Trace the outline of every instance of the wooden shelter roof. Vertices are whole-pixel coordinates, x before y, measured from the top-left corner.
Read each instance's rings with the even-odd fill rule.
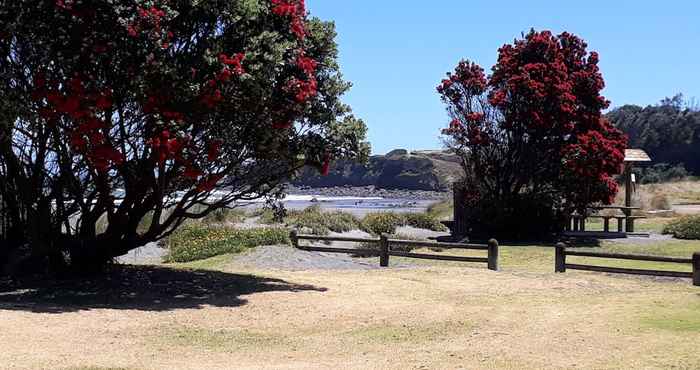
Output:
[[[625,157],[624,161],[627,162],[649,162],[652,160],[651,159],[647,153],[643,150],[639,149],[626,149],[625,152]]]

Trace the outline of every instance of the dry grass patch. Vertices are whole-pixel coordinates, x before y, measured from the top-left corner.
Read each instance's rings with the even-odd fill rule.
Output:
[[[282,344],[284,339],[279,336],[271,334],[242,329],[209,328],[203,327],[177,327],[169,326],[156,331],[157,335],[156,342],[167,345],[173,345],[185,347],[196,347],[201,349],[230,352],[251,347],[265,346],[267,347]]]
[[[367,340],[373,343],[380,344],[393,343],[420,344],[431,341],[437,341],[449,336],[462,335],[471,331],[473,325],[466,320],[446,320],[448,321],[426,322],[409,322],[399,325],[388,323],[382,323],[356,329],[350,332],[349,335],[360,340]]]

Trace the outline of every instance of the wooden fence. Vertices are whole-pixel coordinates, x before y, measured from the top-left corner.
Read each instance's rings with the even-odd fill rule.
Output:
[[[565,243],[558,243],[555,248],[555,272],[563,273],[568,269],[601,272],[641,275],[659,276],[689,278],[693,279],[693,285],[700,286],[700,252],[695,252],[691,258],[684,258],[657,256],[639,255],[595,252],[590,252],[567,250]],[[692,265],[693,272],[655,270],[624,268],[603,266],[576,264],[569,264],[566,260],[566,256],[592,257],[597,258],[660,262]]]
[[[377,239],[304,235],[291,231],[290,238],[294,247],[301,250],[334,253],[339,253],[369,256],[380,256],[380,267],[388,267],[390,256],[424,259],[450,261],[486,263],[489,270],[499,271],[498,260],[498,242],[493,238],[486,244],[447,243],[427,241],[419,241],[392,239],[383,234]],[[476,257],[441,255],[408,252],[393,250],[392,246],[409,246],[446,249],[483,250],[487,251],[487,257]],[[301,240],[333,242],[331,241],[360,243],[367,244],[376,244],[380,248],[343,248],[308,246],[299,245]]]

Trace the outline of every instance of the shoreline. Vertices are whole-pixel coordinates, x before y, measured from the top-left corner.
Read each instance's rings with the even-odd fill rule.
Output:
[[[350,197],[373,198],[399,199],[412,200],[432,200],[437,201],[450,197],[452,193],[435,191],[396,189],[387,189],[377,188],[373,186],[355,187],[350,186],[334,187],[304,187],[288,185],[285,192],[289,195],[305,195],[331,197]]]

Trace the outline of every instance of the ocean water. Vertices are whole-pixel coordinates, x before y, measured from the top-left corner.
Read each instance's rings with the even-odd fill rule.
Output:
[[[327,211],[340,210],[360,216],[372,212],[390,211],[399,212],[423,212],[432,204],[437,200],[429,200],[394,198],[371,197],[329,196],[299,195],[289,194],[281,201],[287,209],[303,209],[313,205],[317,205]],[[247,202],[246,207],[260,207],[265,203],[264,199],[252,202]]]

